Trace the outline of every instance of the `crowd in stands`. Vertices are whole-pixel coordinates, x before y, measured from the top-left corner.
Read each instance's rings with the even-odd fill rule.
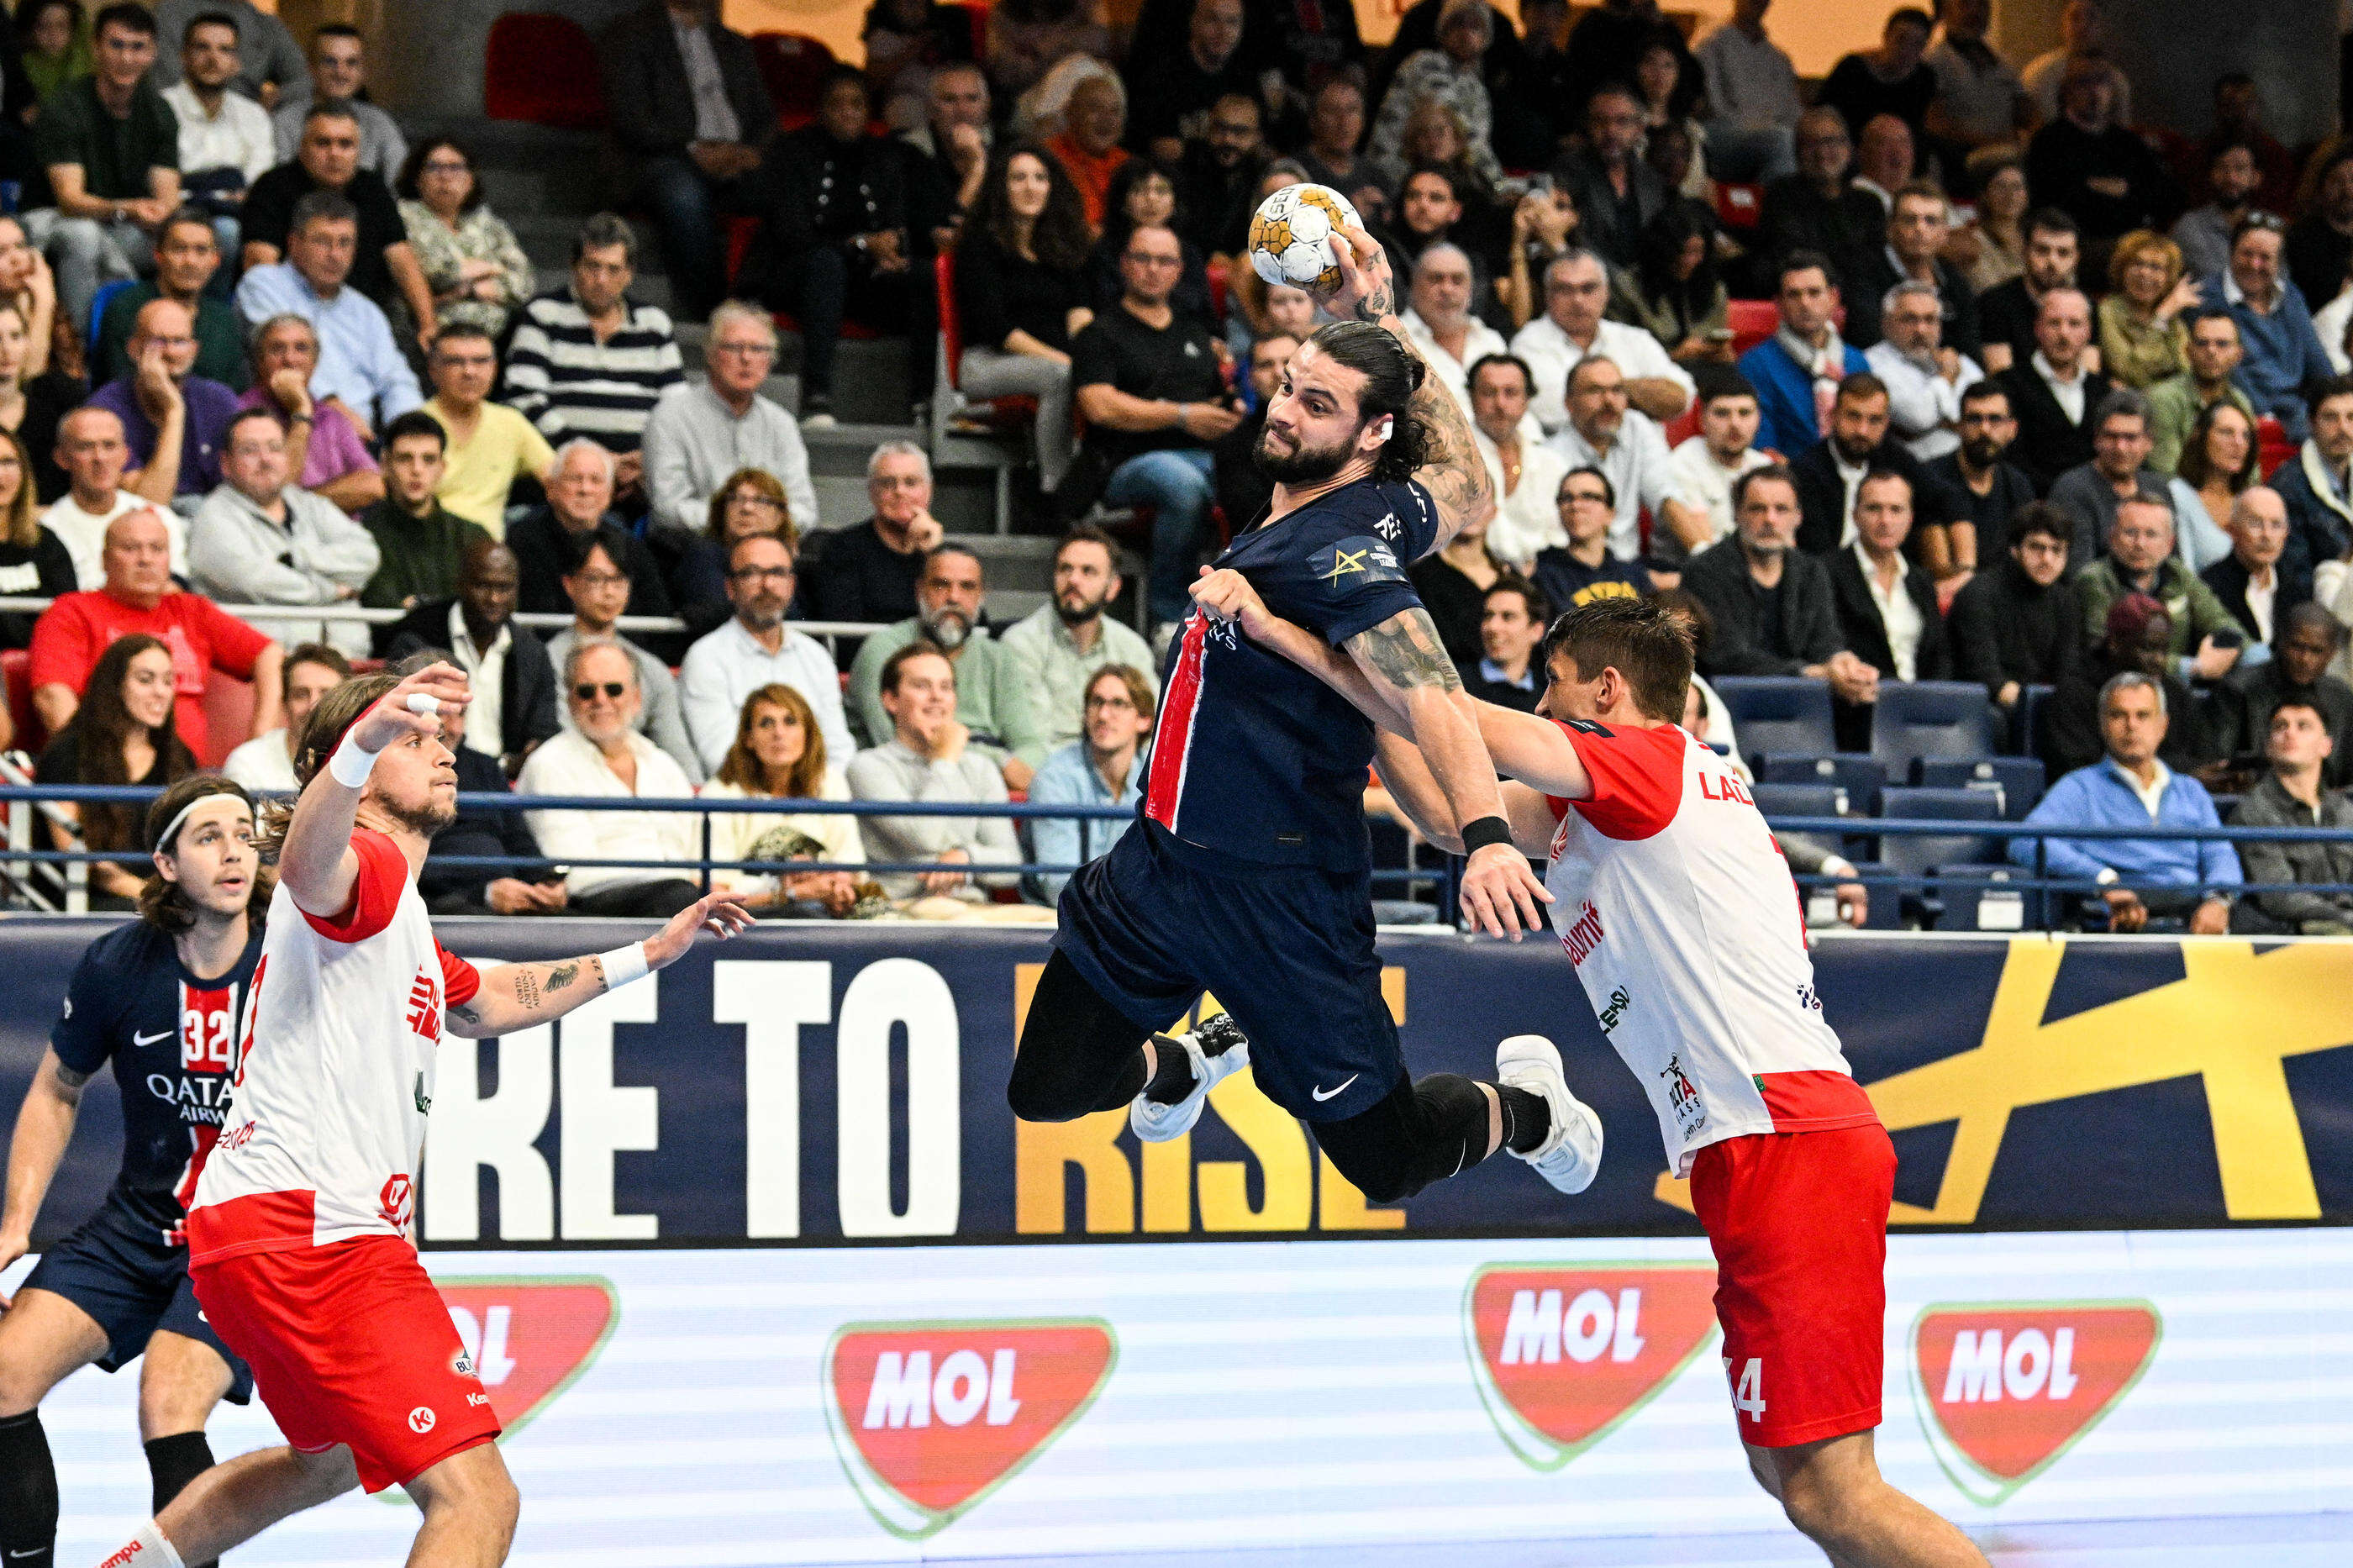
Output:
[[[1261,283],[1242,253],[1256,203],[1302,180],[1348,195],[1392,259],[1412,344],[1470,416],[1498,508],[1411,573],[1467,685],[1489,700],[1533,708],[1546,624],[1603,595],[1673,595],[1701,638],[1694,729],[1736,744],[1713,679],[1774,674],[1825,683],[1841,750],[1864,750],[1889,685],[1973,681],[2052,779],[2033,821],[2211,823],[2218,790],[2252,823],[2353,822],[2335,789],[2353,779],[2353,146],[2290,151],[2265,130],[2258,84],[2223,74],[2202,140],[2143,124],[2092,0],[2069,5],[2062,47],[2019,64],[1989,47],[1989,0],[1898,9],[1817,83],[1801,81],[1755,0],[1694,38],[1650,0],[1523,0],[1516,22],[1479,0],[1417,0],[1385,49],[1363,42],[1353,7],[1148,0],[1124,39],[1083,0],[997,0],[982,25],[936,0],[874,0],[865,58],[817,81],[805,122],[784,126],[754,47],[707,0],[647,0],[598,38],[613,208],[579,225],[565,280],[545,290],[461,136],[410,132],[369,97],[365,38],[339,25],[298,42],[248,0],[22,1],[5,41],[0,175],[22,191],[0,237],[0,592],[54,598],[48,612],[0,615],[0,646],[28,648],[43,778],[161,783],[214,755],[255,788],[288,785],[291,733],[353,660],[447,657],[472,674],[476,703],[448,728],[470,787],[554,796],[1132,804],[1150,746],[1155,644],[1186,612],[1196,569],[1266,502],[1251,454],[1286,357],[1323,320],[1309,295]],[[886,440],[867,458],[868,517],[821,519],[804,432],[832,426],[844,337],[911,336],[919,398],[1031,401],[1016,526],[1059,535],[1050,601],[1013,625],[990,616],[986,562],[943,534],[923,446]],[[1010,865],[1100,855],[1122,823],[735,811],[712,819],[719,858],[930,869],[725,875],[768,913],[828,914],[1011,896]],[[2116,928],[2353,929],[2353,899],[2232,895],[2242,868],[2227,845],[2019,840],[2013,854],[2182,889],[2092,900]],[[584,861],[698,859],[698,816],[552,808],[467,816],[446,853]],[[656,914],[683,906],[695,883],[654,867],[428,870],[436,909]],[[2283,844],[2246,853],[2247,878],[2305,881],[2353,870],[2353,851]],[[205,733],[212,672],[253,683],[250,737]],[[676,315],[635,295],[640,234],[618,211],[649,216]],[[962,353],[930,386],[943,258]],[[798,406],[776,396],[780,321],[800,337]],[[793,625],[807,618],[881,626],[838,654]],[[1792,861],[1834,878],[1853,869],[1832,848],[1791,840]],[[93,849],[129,841],[96,809],[80,825]],[[677,616],[684,631],[622,634],[638,616]],[[337,605],[401,613],[385,625],[335,619]]]

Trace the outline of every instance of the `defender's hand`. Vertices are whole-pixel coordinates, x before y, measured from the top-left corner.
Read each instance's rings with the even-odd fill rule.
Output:
[[[1461,894],[1461,910],[1475,930],[1517,942],[1525,932],[1542,929],[1537,904],[1556,901],[1521,853],[1512,846],[1489,843],[1470,856],[1463,877]]]

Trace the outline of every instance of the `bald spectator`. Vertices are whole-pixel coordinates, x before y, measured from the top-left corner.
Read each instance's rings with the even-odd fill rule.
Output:
[[[515,556],[505,545],[485,537],[467,546],[455,596],[423,603],[392,627],[388,655],[396,660],[428,647],[446,647],[470,677],[471,695],[464,744],[486,756],[497,759],[509,778],[514,778],[530,754],[562,727],[556,673],[539,637],[512,625],[521,578]]]
[[[84,590],[97,589],[105,578],[102,553],[106,530],[114,520],[150,506],[148,500],[121,487],[129,453],[121,417],[108,409],[86,406],[69,413],[60,422],[54,460],[71,479],[69,492],[42,511],[41,525],[62,541],[74,562],[78,582]],[[185,526],[176,515],[167,510],[161,514],[168,531],[170,574],[184,577],[187,571]]]
[[[2048,494],[2060,475],[2094,460],[2095,418],[2110,390],[2108,376],[2090,367],[2086,356],[2093,329],[2091,306],[2085,295],[2073,288],[2055,288],[2042,296],[2036,319],[2036,351],[2027,362],[2013,364],[1993,378],[2008,395],[2018,434],[2007,455],[2032,479],[2039,493]]]
[[[2276,647],[2287,613],[2314,597],[2313,574],[2307,563],[2284,559],[2290,531],[2285,503],[2277,491],[2257,484],[2240,493],[2234,500],[2229,530],[2232,542],[2232,552],[2205,568],[2200,576],[2255,644]]]
[[[1467,417],[1472,416],[1469,368],[1486,357],[1508,353],[1504,338],[1472,312],[1474,270],[1470,256],[1452,242],[1440,241],[1424,249],[1413,266],[1408,309],[1402,321],[1407,338],[1432,375],[1443,382]]]
[[[361,512],[385,498],[385,486],[381,468],[337,399],[314,397],[311,389],[317,372],[321,348],[316,329],[302,316],[288,311],[257,326],[252,337],[253,386],[238,400],[239,410],[259,409],[275,416],[287,432],[289,466],[298,483],[349,512]]]
[[[1917,158],[1914,134],[1907,122],[1891,113],[1881,113],[1865,121],[1858,134],[1853,184],[1876,203],[1883,219],[1893,215],[1895,192],[1911,180]]]
[[[255,704],[249,736],[262,734],[280,723],[281,647],[256,627],[223,611],[208,598],[177,589],[171,570],[173,536],[162,510],[144,506],[112,521],[105,532],[101,587],[61,595],[35,625],[29,671],[33,703],[48,734],[58,734],[71,721],[92,669],[108,645],[123,635],[144,634],[161,637],[174,653],[176,732],[197,756],[212,755],[204,698],[209,676],[216,672],[253,683]]]
[[[378,545],[367,529],[325,500],[290,484],[284,429],[268,414],[249,412],[237,416],[228,431],[222,462],[223,480],[200,507],[191,531],[188,560],[197,588],[230,603],[280,605],[328,605],[355,602],[381,563]],[[322,641],[354,658],[369,651],[366,626],[355,621],[273,620],[265,627],[284,641]]]
[[[673,605],[659,566],[650,549],[613,511],[617,461],[613,454],[591,439],[575,437],[558,451],[544,480],[546,500],[518,518],[506,531],[505,540],[515,552],[523,574],[519,607],[526,613],[559,613],[571,607],[562,585],[578,542],[594,534],[601,537],[613,562],[628,577],[629,585],[624,615],[668,616]]]
[[[132,367],[131,373],[95,390],[89,405],[115,414],[123,425],[128,455],[122,487],[150,501],[169,504],[175,497],[205,494],[219,482],[222,442],[238,406],[237,395],[226,384],[192,374],[197,352],[193,313],[178,301],[158,298],[139,310],[128,346]]]

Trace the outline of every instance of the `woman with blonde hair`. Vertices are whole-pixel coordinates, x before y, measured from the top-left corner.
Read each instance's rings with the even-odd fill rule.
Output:
[[[736,735],[712,782],[701,791],[702,799],[847,800],[852,798],[839,766],[829,766],[821,728],[810,705],[798,690],[779,682],[754,689],[742,707]],[[836,865],[861,864],[865,858],[855,816],[848,814],[712,813],[711,856],[718,861],[808,861]],[[779,874],[722,869],[713,872],[713,885],[723,890],[744,893],[744,906],[769,918],[844,918],[857,904],[856,878],[845,870]]]
[[[31,465],[25,444],[13,433],[0,427],[0,595],[55,597],[76,590],[78,583],[70,553],[58,536],[39,526]],[[29,647],[35,617],[32,614],[12,612],[0,616],[0,648],[15,649]],[[13,319],[13,313],[0,308],[0,327]]]
[[[725,584],[725,563],[729,551],[738,540],[758,534],[776,534],[797,555],[800,537],[785,488],[778,477],[762,468],[746,468],[736,470],[710,496],[705,530],[690,543],[671,573],[672,599],[691,628],[705,629],[730,614]]]
[[[2174,241],[2145,228],[2126,235],[2116,243],[2107,268],[2114,291],[2102,300],[2097,310],[2098,341],[2105,371],[2115,384],[2143,389],[2186,368],[2187,314],[2198,309],[2200,297],[2194,280],[2186,276],[2180,248]]]

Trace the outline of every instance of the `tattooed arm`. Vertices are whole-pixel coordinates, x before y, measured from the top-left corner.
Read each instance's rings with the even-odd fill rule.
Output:
[[[1437,503],[1440,525],[1432,551],[1441,549],[1465,527],[1484,523],[1496,509],[1493,479],[1476,445],[1462,406],[1426,362],[1422,380],[1409,403],[1409,414],[1426,432],[1426,461],[1413,475]],[[1332,314],[1378,325],[1390,332],[1411,358],[1420,359],[1395,310],[1396,290],[1392,269],[1379,244],[1358,227],[1334,236],[1344,279],[1325,307]]]
[[[74,1131],[83,1089],[90,1075],[65,1067],[53,1047],[47,1051],[29,1084],[17,1118],[7,1158],[5,1209],[0,1209],[0,1268],[5,1268],[28,1251],[31,1229]],[[5,1299],[0,1297],[0,1310],[5,1310]]]
[[[468,1037],[490,1037],[559,1018],[612,988],[600,955],[585,955],[546,963],[505,964],[484,973],[476,994],[464,1003],[447,1005],[446,1016],[450,1032]],[[659,971],[683,956],[699,933],[707,931],[724,942],[754,923],[735,894],[712,893],[673,917],[660,931],[641,942],[648,971]]]

